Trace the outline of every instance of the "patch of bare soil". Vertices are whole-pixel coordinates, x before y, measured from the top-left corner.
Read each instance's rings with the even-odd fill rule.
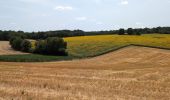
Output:
[[[89,59],[68,61],[56,62],[32,63],[14,63],[0,62],[0,100],[12,100],[10,99],[17,100],[55,100],[170,100],[170,51],[166,50],[150,48],[142,47],[131,46],[108,54]]]
[[[23,54],[28,54],[26,53],[25,53],[18,51],[13,50],[9,44],[9,42],[7,41],[0,41],[0,55],[10,55]]]

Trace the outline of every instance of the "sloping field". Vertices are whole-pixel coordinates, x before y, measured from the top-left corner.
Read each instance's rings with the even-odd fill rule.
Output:
[[[81,100],[170,100],[170,51],[166,50],[150,48],[142,47],[131,46],[108,54],[89,59],[68,61],[56,62],[32,63],[14,63],[0,62],[0,99],[11,100],[46,100]]]
[[[118,35],[107,35],[89,36],[72,37],[64,38],[64,39],[68,44],[68,48],[67,50],[69,54],[69,56],[65,57],[57,56],[39,55],[34,54],[22,55],[8,55],[10,54],[5,52],[9,51],[9,46],[7,42],[5,45],[2,45],[2,52],[0,50],[0,53],[6,54],[9,54],[7,55],[2,55],[0,54],[0,61],[20,62],[36,62],[53,61],[66,60],[84,58],[98,56],[109,52],[117,50],[117,49],[131,44],[148,46],[160,48],[163,48],[170,49],[170,35],[168,34],[144,34],[140,36]],[[15,52],[14,54],[16,54],[16,52],[10,49],[10,53],[13,52]],[[4,43],[3,42],[1,43],[0,41],[0,45]],[[4,46],[7,46],[7,48],[5,47]],[[34,44],[33,47],[34,49]]]
[[[9,44],[9,42],[7,41],[0,41],[0,55],[12,55],[23,54],[27,54],[25,53],[13,50]]]

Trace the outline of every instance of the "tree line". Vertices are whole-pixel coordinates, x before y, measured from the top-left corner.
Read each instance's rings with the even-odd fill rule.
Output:
[[[127,30],[122,28],[117,31],[118,34],[121,35],[127,34],[128,35],[135,35],[148,34],[152,34],[156,33],[163,34],[170,34],[170,27],[157,27],[155,28],[138,28],[132,29],[134,28],[128,28]]]
[[[0,40],[9,40],[11,37],[16,36],[27,39],[47,39],[49,37],[62,37],[60,38],[67,37],[81,36],[98,35],[107,35],[114,34],[125,35],[123,34],[133,35],[148,34],[155,33],[166,34],[170,34],[170,27],[156,27],[154,28],[137,28],[133,29],[133,28],[124,29],[122,28],[118,30],[102,31],[95,31],[87,32],[80,30],[72,30],[74,31],[68,30],[51,31],[41,32],[31,32],[15,31],[0,31]]]

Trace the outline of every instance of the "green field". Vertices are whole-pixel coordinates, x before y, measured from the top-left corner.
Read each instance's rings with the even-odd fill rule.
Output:
[[[29,54],[27,55],[16,55],[4,56],[0,56],[0,61],[49,61],[62,60],[66,60],[78,58],[82,58],[96,56],[112,51],[113,51],[124,46],[131,45],[129,44],[134,44],[148,46],[161,48],[165,48],[170,49],[170,35],[164,34],[147,34],[145,35],[138,36],[120,35],[107,35],[91,36],[73,37],[65,38],[65,42],[66,40],[68,44],[68,50],[69,56],[67,57],[48,56],[40,55]],[[29,56],[30,55],[32,56]]]

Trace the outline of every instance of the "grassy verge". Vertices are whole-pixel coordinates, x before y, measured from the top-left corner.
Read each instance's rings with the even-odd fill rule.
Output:
[[[44,55],[30,54],[25,54],[23,55],[1,55],[0,57],[0,61],[13,62],[41,62],[50,61],[54,61],[69,60],[76,59],[76,57],[70,56],[52,56]]]

